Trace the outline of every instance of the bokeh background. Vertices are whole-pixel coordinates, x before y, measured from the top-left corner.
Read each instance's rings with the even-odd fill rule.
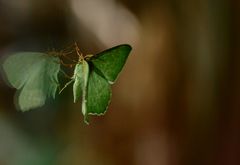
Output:
[[[0,0],[0,56],[5,57],[16,51],[36,51],[61,50],[77,41],[84,54],[96,53],[121,43],[132,44],[133,50],[116,84],[112,86],[113,94],[111,105],[105,116],[97,117],[91,117],[90,125],[84,125],[81,111],[81,103],[73,104],[72,89],[68,88],[54,100],[49,100],[43,107],[24,113],[17,111],[13,103],[15,90],[6,85],[1,75],[0,82],[0,165],[240,165],[240,24],[240,0],[234,0],[132,0]]]

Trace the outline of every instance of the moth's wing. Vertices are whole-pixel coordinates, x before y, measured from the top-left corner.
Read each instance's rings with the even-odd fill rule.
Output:
[[[110,85],[107,80],[98,74],[94,68],[90,73],[89,76],[89,80],[87,90],[87,100],[85,101],[86,105],[87,114],[85,114],[85,122],[88,122],[88,118],[87,115],[102,115],[105,113],[110,102],[111,94],[111,90]]]
[[[11,86],[16,87],[14,88],[20,89],[26,82],[31,74],[33,66],[35,66],[36,63],[39,63],[39,59],[40,61],[43,54],[44,53],[26,52],[20,52],[22,53],[17,53],[10,56],[4,61],[3,65],[3,69],[6,75],[7,79]]]
[[[6,74],[8,80],[11,85],[19,90],[17,96],[17,102],[18,106],[22,111],[26,111],[43,105],[47,97],[55,97],[55,94],[58,87],[58,75],[60,68],[60,63],[59,58],[51,56],[41,53],[19,53],[9,57],[4,63],[3,67]]]
[[[128,45],[124,44],[126,45],[121,45],[111,48],[93,56],[92,56],[90,60],[93,64],[96,69],[101,72],[102,75],[107,79],[110,84],[113,84],[115,81],[118,75],[122,69],[132,48],[130,47],[132,46]]]
[[[22,89],[20,89],[17,93],[17,104],[18,108],[22,110],[22,111],[26,111],[30,109],[36,108],[40,106],[44,105],[47,95],[46,90],[47,92],[46,85],[44,85],[44,81],[45,82],[43,73],[41,73],[42,71],[41,67],[35,65],[34,72],[30,73],[32,74],[28,79],[24,85]]]
[[[75,66],[73,79],[74,79],[73,89],[74,103],[82,96],[84,100],[85,100],[87,84],[88,83],[89,69],[88,63],[84,60],[83,61],[79,63]]]

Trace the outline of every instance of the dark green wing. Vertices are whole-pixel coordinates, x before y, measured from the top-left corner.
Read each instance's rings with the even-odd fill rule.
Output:
[[[111,93],[110,85],[107,80],[98,74],[94,68],[90,73],[89,75],[87,91],[87,96],[86,105],[87,113],[85,116],[85,122],[88,122],[87,115],[103,115],[106,111],[109,104],[110,103]]]
[[[130,47],[132,46],[128,45],[124,44],[125,45],[120,45],[109,49],[102,52],[93,56],[90,60],[93,64],[96,69],[101,72],[102,75],[107,79],[110,84],[113,84],[115,81],[118,75],[122,69],[132,48]]]

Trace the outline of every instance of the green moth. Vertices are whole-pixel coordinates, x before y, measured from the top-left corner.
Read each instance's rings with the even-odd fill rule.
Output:
[[[84,58],[75,42],[75,47],[79,60],[73,64],[75,65],[73,75],[70,81],[65,85],[59,93],[73,81],[73,92],[74,102],[77,102],[81,97],[82,101],[82,112],[84,116],[84,121],[88,124],[88,115],[102,115],[105,113],[110,102],[111,94],[111,85],[115,82],[125,63],[132,48],[130,45],[124,44],[111,48],[95,55],[86,55]],[[70,58],[65,55],[70,53],[59,53],[22,52],[16,53],[8,57],[3,64],[3,68],[7,80],[11,86],[17,89],[16,95],[17,101],[16,101],[18,108],[22,111],[27,111],[44,105],[47,98],[51,97],[55,99],[56,92],[60,85],[58,79],[58,75],[61,70],[61,66],[67,66],[60,57],[64,57],[69,60]]]
[[[110,85],[114,83],[118,75],[121,71],[125,63],[132,48],[128,45],[124,44],[125,45],[120,45],[109,49],[95,55],[88,55],[84,57],[79,53],[79,49],[77,48],[77,52],[79,56],[79,62],[76,64],[73,77],[74,82],[73,87],[74,103],[82,96],[82,112],[84,116],[84,121],[88,124],[88,115],[102,115],[105,113],[110,102],[111,94],[111,90]]]
[[[27,111],[31,109],[39,107],[45,104],[46,98],[51,97],[55,98],[56,91],[59,85],[58,78],[58,74],[60,70],[60,62],[59,58],[45,53],[31,52],[20,52],[22,53],[17,53],[10,56],[4,61],[3,66],[4,72],[5,70],[6,77],[10,85],[18,90],[16,99],[17,98],[16,102],[18,107],[21,111]]]

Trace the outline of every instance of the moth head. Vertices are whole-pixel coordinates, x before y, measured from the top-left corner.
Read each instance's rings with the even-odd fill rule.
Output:
[[[84,59],[87,61],[91,61],[89,60],[95,55],[90,54],[86,54],[88,55],[85,55]]]

